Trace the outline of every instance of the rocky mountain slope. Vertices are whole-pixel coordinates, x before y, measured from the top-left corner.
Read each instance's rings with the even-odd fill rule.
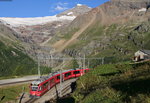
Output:
[[[66,16],[76,16],[76,17],[85,13],[91,10],[92,8],[85,5],[79,4],[77,4],[76,7],[73,8],[63,12],[57,15],[57,17]]]
[[[44,45],[45,44],[51,39],[53,35],[57,34],[58,30],[59,31],[68,25],[79,15],[81,15],[91,10],[92,9],[84,5],[80,5],[78,4],[77,6],[60,14],[53,16],[40,17],[30,18],[4,18],[6,17],[0,18],[1,22],[3,22],[9,27],[17,32],[18,32],[18,36],[19,36],[24,39],[22,41],[29,43],[35,43],[40,45]]]
[[[55,57],[61,57],[72,56],[70,57],[79,56],[83,56],[84,54],[89,57],[103,57],[120,58],[127,59],[131,58],[134,52],[139,49],[150,49],[149,45],[150,41],[149,37],[150,31],[150,3],[146,0],[137,0],[139,1],[131,0],[130,1],[124,0],[112,0],[103,4],[98,7],[92,9],[84,5],[79,4],[74,8],[71,9],[52,17],[48,17],[38,18],[35,19],[35,24],[30,24],[32,18],[14,18],[12,19],[17,21],[17,26],[8,23],[7,19],[11,18],[0,18],[1,22],[4,26],[13,31],[9,33],[2,37],[8,38],[6,37],[16,38],[12,40],[18,41],[19,39],[19,43],[23,44],[26,53],[36,60],[38,55],[42,58],[47,58],[45,57],[51,58],[50,53]],[[43,64],[50,65],[48,60],[42,60]],[[63,61],[57,61],[56,65],[61,63]],[[61,19],[65,17],[73,19]],[[41,18],[41,22],[36,22],[36,20],[40,20]],[[54,18],[51,21],[50,18]],[[26,21],[20,21],[20,19]],[[26,24],[28,21],[29,25]]]
[[[24,43],[23,45],[20,40],[17,39],[15,35],[17,34],[16,32],[11,29],[7,27],[2,23],[0,23],[0,65],[0,79],[4,78],[5,77],[15,76],[22,75],[36,74],[37,72],[36,68],[35,68],[37,64],[35,62],[27,53],[26,55],[25,48],[23,47]]]
[[[58,57],[60,58],[65,56],[64,54],[60,53],[55,53],[55,49],[48,45],[47,44],[55,34],[59,31],[63,30],[63,28],[70,24],[74,18],[79,15],[89,11],[92,9],[84,5],[78,4],[77,6],[69,10],[57,15],[53,16],[42,17],[32,18],[12,18],[6,17],[8,18],[2,17],[0,19],[0,42],[1,46],[0,57],[3,66],[2,67],[0,76],[21,75],[23,75],[23,73],[17,74],[16,75],[17,71],[21,70],[23,71],[29,69],[31,70],[29,74],[37,73],[36,69],[38,65],[34,62],[37,62],[39,57],[41,59],[40,62],[41,65],[54,67],[62,62],[61,60],[55,60],[52,65],[52,63],[48,60],[45,58]],[[1,75],[5,72],[9,73],[5,75]],[[25,71],[24,74],[28,75]],[[13,64],[11,64],[11,61],[13,61]],[[21,62],[19,64],[18,60],[19,61]],[[52,56],[50,54],[51,52]],[[14,72],[11,71],[15,70],[14,71]]]
[[[95,8],[88,12],[83,15],[78,16],[65,30],[69,30],[65,33],[59,33],[59,35],[55,35],[52,39],[50,43],[57,50],[63,51],[64,53],[69,55],[72,56],[79,56],[85,54],[87,55],[85,56],[100,56],[100,57],[104,56],[127,57],[131,57],[136,50],[141,49],[150,49],[149,45],[148,47],[150,30],[149,31],[150,23],[150,9],[149,7],[150,3],[146,0],[139,0],[137,1],[133,0],[129,1],[125,0],[118,1],[120,0],[112,0],[96,8]]]

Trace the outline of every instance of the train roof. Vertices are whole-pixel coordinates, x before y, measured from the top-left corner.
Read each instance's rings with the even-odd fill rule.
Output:
[[[32,82],[32,84],[36,84],[37,85],[52,77],[55,75],[60,74],[62,72],[58,71],[60,72],[55,72],[51,73],[47,76],[42,76],[38,79]],[[64,70],[62,73],[65,72],[71,71],[74,70],[81,70],[78,68],[76,69],[74,69]]]

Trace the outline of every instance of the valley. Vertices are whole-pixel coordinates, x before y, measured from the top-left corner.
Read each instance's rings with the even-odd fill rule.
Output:
[[[82,68],[90,68],[90,72],[81,77],[77,81],[77,86],[75,91],[64,99],[68,101],[70,100],[66,98],[73,98],[74,103],[101,103],[99,102],[108,103],[150,103],[150,96],[149,83],[150,79],[149,74],[149,69],[150,65],[149,60],[145,62],[138,61],[137,63],[132,61],[135,56],[134,54],[139,50],[150,50],[150,2],[147,0],[110,0],[96,7],[90,7],[86,5],[78,4],[74,7],[63,11],[53,16],[30,17],[26,18],[16,17],[0,17],[0,79],[13,78],[31,75],[35,75],[39,74],[43,75],[47,75],[52,72],[71,69]],[[64,98],[60,98],[54,102],[57,102]],[[21,89],[19,89],[19,93],[21,93]],[[6,98],[9,100],[14,100],[12,99]],[[59,3],[59,6],[63,4]],[[63,5],[68,5],[67,3]]]

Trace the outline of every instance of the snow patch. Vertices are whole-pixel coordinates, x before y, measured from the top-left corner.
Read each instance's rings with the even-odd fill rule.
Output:
[[[74,12],[71,12],[67,13],[67,15],[72,15],[73,13]]]
[[[82,6],[82,4],[77,4],[77,6]]]
[[[143,8],[139,9],[139,12],[146,12],[147,9],[146,8]]]
[[[75,16],[62,16],[58,17],[56,15],[54,16],[39,17],[27,18],[15,18],[1,17],[0,20],[4,21],[9,24],[15,27],[27,25],[26,26],[36,25],[40,24],[44,24],[48,22],[61,21],[67,20],[71,20],[71,21],[75,19],[77,17]]]

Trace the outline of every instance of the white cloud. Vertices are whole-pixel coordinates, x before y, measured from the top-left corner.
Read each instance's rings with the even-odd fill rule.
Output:
[[[62,7],[64,6],[57,5],[55,8],[55,10],[62,11],[68,9],[67,7]]]
[[[63,2],[59,2],[57,3],[52,7],[54,10],[55,11],[62,11],[68,9],[68,7],[69,3]]]
[[[68,5],[70,3],[65,3],[63,4]]]

